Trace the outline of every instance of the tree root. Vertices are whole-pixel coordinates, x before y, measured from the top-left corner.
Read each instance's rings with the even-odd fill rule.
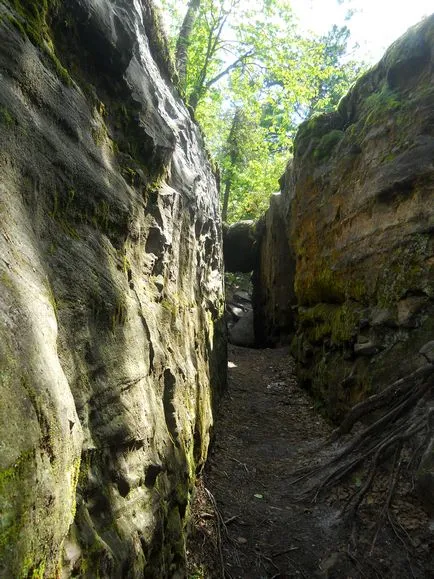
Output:
[[[424,414],[422,419],[426,424],[429,414],[423,400],[426,393],[432,388],[434,380],[434,364],[426,364],[411,374],[394,382],[381,392],[354,406],[328,440],[329,444],[335,442],[344,435],[349,434],[357,423],[383,408],[387,409],[382,415],[371,424],[364,428],[356,435],[331,459],[326,464],[320,463],[314,466],[301,469],[293,473],[294,478],[289,484],[293,485],[305,479],[311,479],[316,475],[336,465],[335,469],[321,485],[324,489],[344,478],[374,454],[386,440],[396,434],[402,433],[411,419],[421,412]],[[430,438],[428,437],[427,443],[420,446],[418,453],[422,452]]]
[[[363,501],[373,486],[379,471],[383,476],[388,469],[389,476],[385,494],[384,506],[379,514],[370,551],[372,556],[380,531],[387,522],[396,537],[404,546],[408,553],[412,546],[402,535],[407,533],[393,517],[390,509],[399,481],[404,475],[404,466],[406,476],[416,473],[422,456],[434,436],[434,402],[433,398],[434,380],[434,364],[426,364],[411,374],[392,383],[380,393],[355,406],[348,414],[329,440],[329,443],[335,442],[343,436],[350,434],[354,426],[364,418],[365,422],[375,417],[373,422],[365,426],[331,457],[307,470],[297,472],[291,484],[308,478],[307,490],[301,496],[316,501],[322,492],[335,486],[356,470],[366,466],[366,474],[362,486],[350,497],[342,511],[348,522],[353,521]]]
[[[221,576],[223,579],[229,575],[226,571],[223,553],[222,542],[222,533],[221,535],[222,528],[227,532],[225,523],[221,513],[218,507],[215,499],[212,493],[204,486],[204,490],[213,507],[216,519],[217,546],[219,557]]]
[[[414,372],[392,383],[381,392],[371,396],[365,400],[354,406],[344,419],[340,425],[332,434],[331,441],[335,440],[344,434],[348,434],[356,423],[364,416],[389,404],[395,400],[398,400],[410,390],[414,382],[430,375],[433,371],[434,365],[430,363],[419,368]]]

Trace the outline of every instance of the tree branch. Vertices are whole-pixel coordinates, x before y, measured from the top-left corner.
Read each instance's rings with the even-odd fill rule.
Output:
[[[217,82],[235,68],[242,62],[247,58],[253,54],[253,50],[250,51],[241,56],[214,77],[208,81],[205,85],[206,89],[210,88],[211,86]]]

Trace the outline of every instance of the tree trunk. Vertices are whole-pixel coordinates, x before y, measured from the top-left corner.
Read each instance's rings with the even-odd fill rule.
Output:
[[[225,187],[223,199],[222,216],[222,221],[225,222],[227,221],[228,206],[230,195],[234,171],[236,171],[237,166],[239,163],[240,154],[239,131],[243,121],[243,115],[241,107],[237,107],[235,110],[231,126],[226,145],[226,153],[229,157],[230,165],[228,169],[226,169],[226,173],[224,181],[225,183]]]
[[[231,180],[227,179],[225,183],[225,188],[223,200],[222,215],[222,221],[225,222],[227,221],[228,205],[230,194],[231,184]]]
[[[191,36],[196,19],[198,10],[200,6],[200,0],[190,0],[185,17],[184,18],[176,45],[176,64],[180,82],[182,88],[185,88],[186,82],[188,58],[188,48]]]

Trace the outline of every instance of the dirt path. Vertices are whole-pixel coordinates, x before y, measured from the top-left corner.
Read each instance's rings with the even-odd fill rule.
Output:
[[[356,476],[333,494],[315,503],[299,499],[304,483],[290,484],[294,471],[311,463],[319,445],[332,430],[316,411],[309,396],[297,387],[290,355],[286,349],[268,350],[252,350],[231,346],[229,352],[229,388],[220,408],[216,423],[215,440],[206,471],[199,486],[193,509],[193,530],[188,548],[190,563],[189,577],[203,578],[224,577],[252,579],[304,577],[347,578],[369,577],[404,578],[434,576],[434,569],[410,560],[407,552],[397,543],[386,529],[378,540],[369,561],[362,550],[352,547],[351,529],[345,528],[338,514],[343,502],[360,483]],[[428,563],[433,560],[429,551],[434,544],[423,543],[419,536],[429,535],[429,521],[424,521],[425,535],[417,534],[422,554]],[[420,527],[422,514],[417,510],[413,513]],[[358,546],[367,543],[362,536],[357,536]],[[373,530],[375,519],[368,521],[367,528]],[[378,512],[378,505],[372,504],[372,513]]]

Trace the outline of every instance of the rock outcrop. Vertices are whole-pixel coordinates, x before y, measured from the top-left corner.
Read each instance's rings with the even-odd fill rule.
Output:
[[[424,362],[418,351],[434,337],[434,90],[433,74],[434,54],[434,19],[433,15],[393,44],[379,63],[358,80],[334,113],[313,118],[300,127],[295,144],[295,154],[282,181],[282,197],[278,211],[272,206],[267,215],[258,278],[260,295],[273,295],[267,302],[279,310],[283,298],[285,313],[289,304],[298,306],[293,350],[298,360],[301,378],[323,402],[329,415],[336,420],[352,405],[393,380],[412,372]],[[259,312],[263,319],[261,326],[265,340],[273,341],[274,312],[266,308]],[[283,276],[276,281],[274,256],[285,243],[289,244],[286,266],[279,266]]]
[[[224,383],[226,365],[224,332],[221,233],[216,185],[199,132],[170,82],[171,72],[150,0],[43,0],[0,0],[0,125],[2,148],[0,155],[0,390],[0,577],[183,577],[184,534],[194,476],[205,460],[212,421],[212,400]]]

